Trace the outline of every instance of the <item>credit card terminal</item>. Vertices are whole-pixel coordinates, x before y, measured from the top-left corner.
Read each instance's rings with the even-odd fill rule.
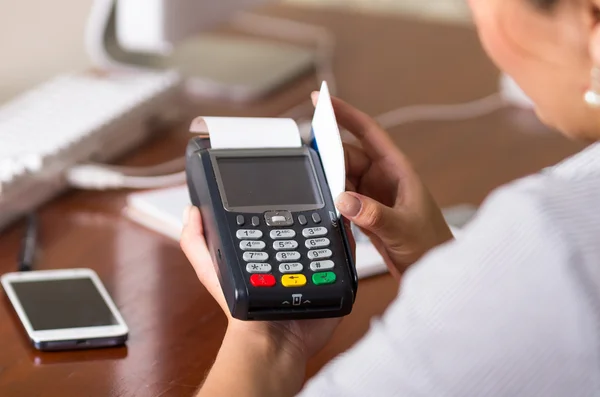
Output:
[[[188,144],[186,155],[186,170],[191,202],[201,210],[206,240],[232,317],[243,320],[276,320],[336,317],[345,316],[351,312],[357,289],[357,276],[344,224],[338,217],[318,152],[306,146],[287,148],[214,149],[206,138],[194,137]]]

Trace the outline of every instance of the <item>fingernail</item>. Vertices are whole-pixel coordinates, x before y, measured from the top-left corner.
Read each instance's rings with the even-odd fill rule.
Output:
[[[355,196],[351,194],[345,192],[340,194],[336,200],[336,206],[342,214],[350,218],[354,217],[359,214],[362,205],[360,200]]]
[[[189,205],[185,207],[182,219],[184,227],[185,226],[188,224],[189,220],[190,213],[191,209],[191,205]]]

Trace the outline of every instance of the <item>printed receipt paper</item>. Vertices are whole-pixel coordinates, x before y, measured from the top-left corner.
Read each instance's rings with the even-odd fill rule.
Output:
[[[224,117],[198,117],[192,123],[190,129],[191,133],[208,134],[211,144],[211,148],[218,149],[287,148],[300,147],[302,142],[298,126],[294,120],[279,118],[246,118]],[[323,82],[312,121],[312,131],[332,196],[334,200],[345,190],[345,160],[342,142],[327,84]]]

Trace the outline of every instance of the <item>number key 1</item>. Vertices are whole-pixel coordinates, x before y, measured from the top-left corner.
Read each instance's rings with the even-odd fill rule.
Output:
[[[261,231],[259,230],[251,230],[241,229],[236,231],[236,237],[241,240],[255,240],[260,239],[263,235]]]

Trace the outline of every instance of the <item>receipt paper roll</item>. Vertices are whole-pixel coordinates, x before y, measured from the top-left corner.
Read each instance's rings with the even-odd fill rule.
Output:
[[[291,148],[300,147],[302,143],[298,126],[294,120],[283,118],[247,118],[225,117],[199,117],[193,120],[190,129],[191,133],[208,134],[212,149],[248,149],[271,148]]]

